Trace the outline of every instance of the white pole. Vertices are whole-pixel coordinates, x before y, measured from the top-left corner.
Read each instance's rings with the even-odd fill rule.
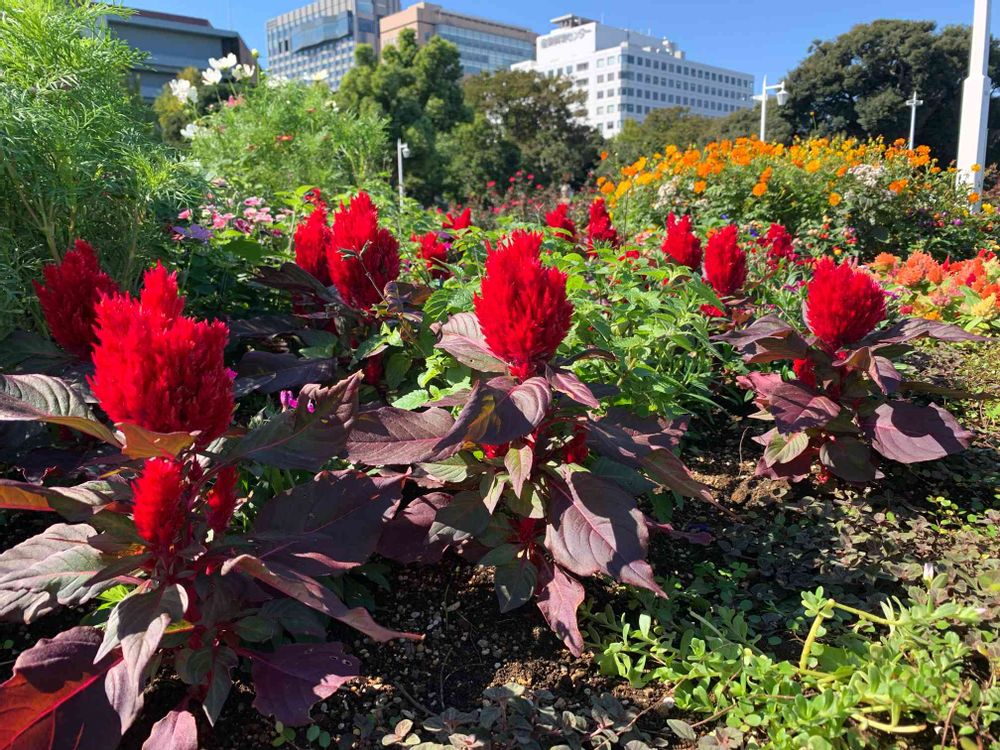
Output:
[[[911,108],[910,126],[908,148],[912,151],[915,146],[915,135],[916,113],[917,107],[923,104],[923,100],[919,100],[917,97],[917,92],[915,89],[912,98],[905,103]]]
[[[761,94],[761,116],[759,137],[761,141],[765,141],[766,133],[766,112],[768,95],[767,92],[767,77],[765,73],[763,80]]]
[[[971,41],[969,74],[963,85],[961,119],[957,160],[957,179],[959,186],[964,186],[976,192],[980,192],[982,185],[982,170],[986,157],[987,129],[991,83],[988,73],[990,38],[989,26],[991,0],[976,0]],[[981,168],[973,172],[973,164]]]
[[[397,138],[397,156],[398,178],[398,188],[400,207],[402,211],[404,199],[403,164],[403,155],[402,142],[401,138]]]

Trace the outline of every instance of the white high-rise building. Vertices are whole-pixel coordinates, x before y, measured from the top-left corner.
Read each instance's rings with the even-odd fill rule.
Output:
[[[587,93],[586,120],[606,136],[619,133],[626,119],[641,121],[654,109],[670,107],[686,107],[694,114],[720,117],[740,109],[751,108],[754,82],[753,75],[688,60],[683,52],[668,40],[613,27],[574,15],[566,15],[551,20],[556,28],[536,40],[536,59],[513,64],[512,69],[534,71],[547,76],[564,76],[573,80],[575,86]]]

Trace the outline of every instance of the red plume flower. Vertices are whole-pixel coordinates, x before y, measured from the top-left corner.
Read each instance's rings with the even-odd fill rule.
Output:
[[[201,431],[197,443],[204,445],[224,433],[231,420],[234,404],[231,375],[225,366],[223,354],[228,338],[228,327],[220,321],[206,322],[183,316],[184,298],[178,295],[176,276],[159,264],[145,273],[144,286],[138,301],[127,294],[103,298],[96,309],[98,342],[93,351],[94,375],[89,378],[90,385],[102,408],[114,422],[129,422],[156,432]]]
[[[331,282],[327,262],[327,250],[332,238],[332,233],[327,223],[327,211],[325,203],[316,197],[313,201],[315,207],[304,221],[299,223],[294,234],[294,248],[296,264],[315,277],[327,287]]]
[[[815,371],[815,365],[811,359],[804,358],[793,360],[793,371],[799,380],[812,387],[816,387],[817,383],[817,379]]]
[[[796,261],[798,257],[793,248],[793,237],[783,225],[772,223],[762,243],[767,246],[767,263],[770,269],[776,269],[782,261],[791,262]]]
[[[577,243],[577,229],[575,224],[569,216],[569,205],[565,203],[559,203],[555,209],[546,213],[545,217],[547,226],[560,230],[558,234],[573,243]]]
[[[102,296],[117,293],[119,289],[115,281],[101,269],[91,244],[78,239],[59,264],[48,264],[43,268],[44,286],[37,281],[33,282],[47,325],[54,340],[64,349],[82,359],[89,359],[97,339],[94,329],[96,306]]]
[[[591,204],[589,208],[589,220],[587,230],[587,246],[590,253],[594,253],[594,246],[597,242],[608,244],[612,247],[617,248],[621,245],[621,240],[616,230],[613,226],[603,198],[597,197]]]
[[[805,317],[809,329],[831,351],[835,351],[862,338],[873,330],[886,317],[885,293],[872,276],[847,262],[838,265],[830,258],[824,257],[815,266],[813,277],[808,286],[805,307]]]
[[[237,497],[236,492],[238,473],[235,467],[229,466],[220,469],[214,487],[206,494],[207,514],[208,526],[217,533],[221,533],[228,525],[236,506]]]
[[[662,251],[680,265],[696,270],[701,265],[702,257],[702,251],[700,239],[691,231],[691,216],[685,216],[678,220],[672,212],[667,216],[666,229],[666,236],[661,246]]]
[[[382,293],[386,284],[398,277],[400,266],[397,241],[387,229],[378,228],[378,210],[367,193],[361,192],[352,198],[346,207],[342,202],[334,217],[331,243],[328,247],[327,263],[331,280],[348,306],[360,310],[369,310],[373,305],[382,300]]]
[[[447,213],[441,227],[450,232],[457,232],[468,228],[472,225],[471,214],[471,208],[466,208],[454,216],[451,212]]]
[[[573,307],[566,297],[566,275],[556,269],[543,266],[540,260],[540,250],[543,234],[518,230],[496,248],[489,248],[480,293],[474,297],[475,311],[488,346],[495,355],[509,364],[513,376],[524,378],[534,375],[552,357],[571,327]]]
[[[448,245],[440,241],[439,235],[432,231],[418,237],[414,235],[411,240],[420,243],[418,254],[424,261],[427,269],[435,279],[443,279],[451,276],[450,271],[442,265],[448,261]]]
[[[732,296],[740,290],[745,282],[747,274],[747,260],[745,252],[738,245],[738,226],[728,225],[709,236],[704,259],[704,275],[706,280],[720,297]]]
[[[566,463],[582,464],[589,455],[589,449],[587,445],[587,439],[589,432],[586,426],[578,424],[573,427],[571,440],[563,447],[563,457]]]
[[[134,508],[133,517],[137,532],[152,548],[165,552],[173,543],[185,520],[185,510],[183,500],[184,489],[181,464],[170,459],[154,458],[146,461],[140,475],[132,484]]]

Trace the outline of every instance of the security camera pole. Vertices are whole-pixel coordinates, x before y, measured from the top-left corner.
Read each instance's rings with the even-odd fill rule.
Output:
[[[761,94],[753,96],[754,100],[761,102],[761,116],[759,136],[761,141],[766,140],[766,118],[767,104],[769,96],[769,91],[776,91],[775,95],[779,106],[783,106],[788,102],[789,94],[786,89],[784,80],[775,85],[767,86],[767,78],[766,74],[763,78]]]

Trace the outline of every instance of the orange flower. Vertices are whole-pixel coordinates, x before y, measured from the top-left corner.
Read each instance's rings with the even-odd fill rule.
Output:
[[[608,157],[608,153],[605,149],[605,151],[601,151],[600,156],[600,158],[602,161],[607,159]]]
[[[814,159],[805,164],[805,170],[808,173],[814,173],[820,169],[821,165],[821,161],[818,159]]]
[[[908,185],[908,179],[899,179],[890,183],[888,187],[889,190],[896,194],[899,194],[905,190]]]
[[[978,203],[980,199],[979,193],[975,192],[971,192],[967,197],[968,203],[973,204]]]
[[[828,201],[831,206],[836,206],[840,204],[842,200],[842,196],[836,192],[831,192],[828,197]]]
[[[882,252],[875,257],[872,263],[873,267],[880,270],[885,270],[893,268],[899,261],[898,257],[890,253]]]
[[[707,187],[707,182],[703,180],[699,180],[694,183],[693,187],[694,193],[698,194],[702,193]]]
[[[752,194],[756,197],[761,197],[766,193],[768,189],[767,184],[763,182],[758,182],[760,183],[755,184],[752,190]]]
[[[609,181],[605,181],[600,188],[600,192],[606,195],[611,193],[615,191],[615,186],[613,182]]]

